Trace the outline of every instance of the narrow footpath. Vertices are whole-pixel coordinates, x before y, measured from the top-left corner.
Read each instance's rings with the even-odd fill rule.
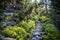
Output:
[[[36,28],[32,33],[32,35],[31,40],[42,40],[42,29],[41,22],[39,20],[36,26]]]

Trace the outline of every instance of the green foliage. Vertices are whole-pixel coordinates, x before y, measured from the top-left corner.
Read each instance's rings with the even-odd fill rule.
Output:
[[[35,29],[35,21],[31,20],[24,20],[22,21],[16,26],[24,28],[27,33],[28,38],[27,38],[28,40],[31,36],[32,31]]]
[[[12,26],[14,27],[9,26],[3,29],[5,30],[2,30],[2,34],[9,37],[16,38],[16,39],[21,40],[21,39],[24,40],[24,37],[27,33],[24,28],[20,27]]]
[[[17,23],[19,20],[19,16],[18,11],[16,14],[13,14],[12,18],[13,16],[12,20],[15,20]]]
[[[60,36],[60,33],[55,29],[54,25],[50,24],[47,29],[46,26],[44,30],[43,28],[43,39],[46,40],[60,40],[59,36],[60,38],[59,34]]]
[[[31,20],[25,21],[27,20],[21,22],[17,25],[20,26],[21,26],[29,33],[33,32],[32,31],[35,27],[35,21]]]
[[[2,24],[1,22],[0,25],[0,29],[2,25]]]
[[[5,19],[5,21],[11,21],[11,17],[10,16],[6,16]]]
[[[35,29],[35,21],[31,20],[27,20],[29,21],[26,20],[25,21],[21,21],[17,26],[8,26],[5,28],[4,29],[3,31],[2,29],[2,34],[9,37],[16,38],[18,40],[24,40],[24,36],[27,35],[29,37],[27,38],[28,40],[31,36],[32,31]]]
[[[1,37],[0,40],[2,40]]]
[[[43,30],[42,28],[43,34],[43,40],[60,40],[60,37],[59,39],[60,36],[59,37],[60,34],[59,30],[58,32],[57,29],[53,26],[55,25],[51,24],[51,19],[46,17],[47,16],[42,16],[41,18],[42,22],[42,26]],[[49,24],[48,25],[48,26],[45,25]]]
[[[18,13],[16,13],[16,15],[10,15],[14,17],[12,19],[13,20],[19,23],[16,26],[8,26],[2,30],[2,34],[8,37],[16,38],[17,40],[26,40],[24,38],[25,35],[28,35],[28,38],[30,38],[32,32],[35,29],[35,22],[37,22],[38,21],[38,19],[41,19],[42,22],[42,27],[43,29],[42,30],[43,31],[43,40],[60,40],[60,38],[59,38],[60,36],[59,35],[60,35],[60,33],[56,29],[53,24],[51,24],[51,21],[53,23],[51,19],[45,16],[39,16],[44,14],[44,9],[42,9],[42,6],[38,5],[38,3],[36,2],[36,0],[35,0],[36,3],[34,3],[33,4],[32,3],[30,4],[30,1],[29,0],[27,1],[27,0],[14,0],[13,2],[11,2],[12,0],[6,0],[4,1],[4,0],[0,1],[0,6],[2,6],[2,7],[9,7],[9,8],[13,8],[14,9],[14,5],[17,9],[20,9],[20,11]],[[11,19],[10,16],[7,16],[5,17],[5,21],[11,21]],[[52,17],[54,17],[54,18],[57,17],[58,20],[60,18],[59,15],[56,15],[57,13],[54,13],[55,14],[55,17],[53,16]],[[0,10],[0,15],[2,15],[2,11]],[[52,4],[54,5],[55,8],[55,5],[53,4],[53,1],[52,1]],[[0,26],[3,25],[0,23]],[[45,26],[48,24],[48,27]],[[10,4],[12,4],[11,7]],[[18,5],[15,5],[15,4],[18,4]],[[55,3],[56,5],[57,3]],[[58,6],[56,6],[58,8]],[[58,14],[60,13],[58,12]],[[24,21],[23,19],[25,19]],[[58,11],[58,10],[55,10]],[[41,14],[41,13],[43,13]],[[57,1],[58,2],[58,1]],[[13,3],[13,4],[12,3]],[[52,12],[51,12],[52,13]],[[1,32],[0,33],[1,33]]]
[[[41,16],[40,18],[43,23],[51,23],[53,21],[51,19],[45,16]]]

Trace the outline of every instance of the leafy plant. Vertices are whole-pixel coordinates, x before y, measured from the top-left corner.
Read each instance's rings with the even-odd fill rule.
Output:
[[[53,20],[45,16],[40,16],[41,21],[44,23],[51,23],[52,21]]]
[[[42,16],[41,18],[42,22],[42,26],[43,36],[43,40],[60,40],[59,36],[60,38],[59,34],[60,36],[60,34],[59,30],[58,32],[57,30],[54,26],[54,24],[50,23],[53,21],[51,19],[46,17],[47,16]],[[47,25],[49,26],[46,26]]]
[[[60,36],[60,34],[55,28],[52,24],[47,27],[49,28],[45,28],[43,32],[43,39],[46,40],[60,40],[59,36],[60,38],[59,34]]]
[[[15,39],[21,40],[22,37],[23,38],[25,37],[23,36],[27,34],[27,33],[24,28],[20,27],[15,27],[17,26],[13,27],[9,26],[3,29],[5,30],[2,30],[2,34],[8,37],[17,38]],[[23,40],[25,39],[22,39]]]
[[[31,32],[35,27],[35,21],[31,20],[25,21],[27,20],[21,22],[17,25],[22,27],[29,33],[30,32],[31,34]]]

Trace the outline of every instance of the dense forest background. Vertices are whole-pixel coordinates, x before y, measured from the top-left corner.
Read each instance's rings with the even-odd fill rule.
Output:
[[[36,1],[28,0],[0,0],[0,35],[2,35],[6,37],[13,38],[17,40],[31,40],[32,33],[36,28],[36,23],[37,25],[38,21],[42,21],[41,22],[42,30],[41,28],[42,32],[42,39],[45,40],[60,40],[60,4],[59,6],[60,2],[59,0],[39,0],[41,1],[34,0]],[[0,37],[0,40],[2,40],[4,39]]]

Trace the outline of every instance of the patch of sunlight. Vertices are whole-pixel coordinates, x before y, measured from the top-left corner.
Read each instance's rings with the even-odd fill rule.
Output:
[[[36,0],[39,4],[40,0]],[[33,1],[31,2],[35,2],[35,0],[31,0]]]
[[[32,0],[33,3],[35,0]]]

